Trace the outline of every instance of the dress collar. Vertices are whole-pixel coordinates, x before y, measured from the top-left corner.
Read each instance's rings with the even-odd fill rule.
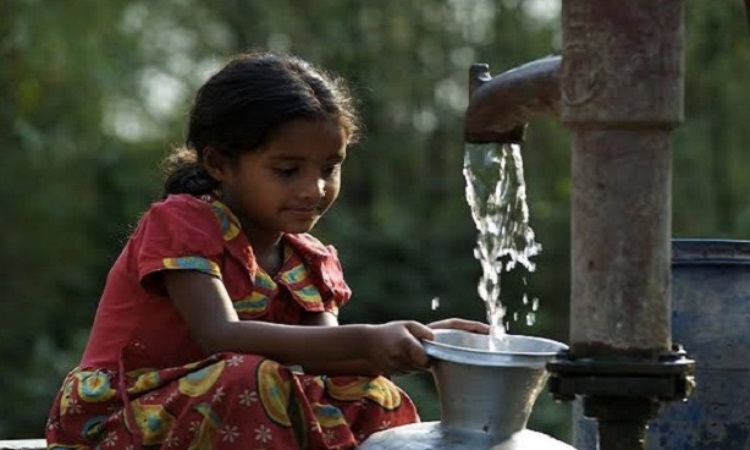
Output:
[[[332,256],[331,250],[311,235],[306,233],[298,234],[284,233],[282,237],[290,247],[305,259],[311,262],[319,262]],[[206,196],[204,199],[214,211],[221,225],[223,236],[226,241],[230,241],[242,234],[241,223],[235,214],[222,202],[216,196]]]

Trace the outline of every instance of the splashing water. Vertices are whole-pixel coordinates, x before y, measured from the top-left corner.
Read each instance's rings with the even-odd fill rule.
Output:
[[[541,252],[541,245],[535,242],[535,235],[529,224],[529,212],[526,200],[526,191],[520,146],[516,144],[466,144],[463,173],[466,180],[466,196],[478,233],[474,256],[481,263],[482,274],[478,284],[478,292],[486,307],[488,322],[491,328],[490,350],[502,350],[506,331],[503,321],[506,311],[500,299],[500,288],[501,272],[513,270],[519,262],[530,272],[536,270],[531,258]]]

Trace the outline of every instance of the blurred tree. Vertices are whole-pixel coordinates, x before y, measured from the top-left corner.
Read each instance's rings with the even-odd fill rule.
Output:
[[[750,92],[747,87],[750,70],[750,37],[743,2],[733,0],[718,7],[702,2],[690,2],[686,18],[687,33],[686,54],[685,122],[678,130],[675,142],[674,193],[674,235],[689,237],[727,237],[740,238],[750,235],[750,203],[744,201],[745,193],[750,186],[744,169],[750,164],[750,153],[745,151],[750,140],[750,129],[743,124],[747,112],[745,106],[750,100]]]
[[[109,264],[126,231],[121,225],[134,219],[133,200],[123,201],[123,196],[141,196],[146,186],[154,184],[136,162],[141,156],[138,148],[106,133],[104,125],[111,96],[131,91],[136,82],[129,68],[142,64],[136,44],[112,26],[122,16],[127,2],[44,2],[12,1],[0,3],[0,52],[3,62],[0,66],[0,133],[0,174],[4,231],[0,238],[0,260],[6,272],[0,279],[0,326],[2,330],[0,377],[0,408],[7,412],[0,420],[0,436],[40,436],[51,395],[61,383],[60,374],[75,364]],[[132,184],[122,184],[129,177],[134,179]]]

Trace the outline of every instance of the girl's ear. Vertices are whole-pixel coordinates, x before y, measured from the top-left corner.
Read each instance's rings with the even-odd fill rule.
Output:
[[[230,169],[228,161],[226,157],[213,147],[206,147],[203,153],[202,164],[205,169],[211,177],[220,182],[224,181]]]

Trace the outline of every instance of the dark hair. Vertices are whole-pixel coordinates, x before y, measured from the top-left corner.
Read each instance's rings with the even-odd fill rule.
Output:
[[[232,161],[242,152],[258,150],[275,128],[291,120],[303,118],[314,120],[332,120],[340,124],[350,144],[355,141],[359,130],[357,113],[348,90],[342,79],[332,75],[293,55],[274,53],[245,53],[233,58],[198,90],[190,114],[186,145],[172,150],[162,164],[165,171],[164,195],[186,193],[197,196],[209,193],[219,187],[217,183],[202,166],[203,152],[211,146]]]

